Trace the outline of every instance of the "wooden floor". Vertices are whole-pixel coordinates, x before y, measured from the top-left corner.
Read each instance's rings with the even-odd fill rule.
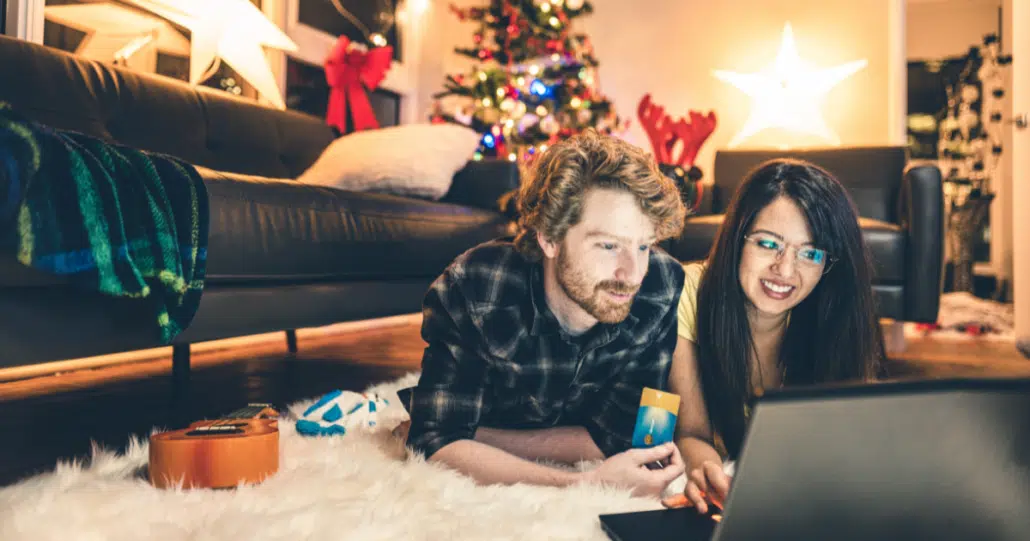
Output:
[[[891,372],[894,376],[938,378],[953,377],[1030,377],[1030,359],[1025,358],[1015,347],[1013,343],[980,339],[958,342],[950,340],[939,340],[930,337],[909,339],[904,350],[891,355]]]
[[[171,392],[170,355],[160,354],[156,359],[9,381],[0,370],[0,449],[0,487],[35,473],[52,469],[56,461],[89,455],[91,440],[109,449],[122,449],[132,434],[145,438],[153,427],[180,427],[195,419],[220,415],[249,402],[269,402],[279,407],[336,389],[360,390],[373,383],[395,379],[418,369],[424,344],[420,338],[417,319],[410,318],[376,327],[300,337],[298,354],[289,355],[283,335],[194,355],[190,394],[186,400],[177,400]],[[891,362],[890,373],[895,379],[973,376],[1030,377],[1030,363],[1009,346],[986,342],[957,344],[915,339]]]

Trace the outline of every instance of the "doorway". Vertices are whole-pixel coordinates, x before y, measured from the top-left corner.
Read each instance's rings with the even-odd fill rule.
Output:
[[[937,162],[945,179],[946,207],[946,253],[945,292],[967,290],[982,298],[1012,302],[1011,286],[1013,248],[1011,199],[1013,146],[1011,131],[1006,123],[1012,111],[1012,65],[1006,62],[1013,52],[1011,0],[907,0],[905,18],[907,81],[906,136],[911,159]]]

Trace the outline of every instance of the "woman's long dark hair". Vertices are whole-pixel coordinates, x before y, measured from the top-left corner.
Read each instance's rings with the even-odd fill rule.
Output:
[[[871,284],[871,259],[862,238],[855,206],[842,185],[829,172],[806,162],[779,158],[763,163],[750,172],[735,193],[711,251],[698,289],[696,337],[698,367],[706,406],[714,432],[720,436],[731,458],[737,458],[747,423],[743,413],[751,393],[751,361],[754,348],[748,317],[749,302],[739,282],[739,266],[745,238],[759,212],[782,195],[794,200],[804,214],[817,247],[827,250],[835,261],[806,299],[792,310],[778,358],[784,370],[784,385],[800,385],[873,379],[886,353],[874,303]]]

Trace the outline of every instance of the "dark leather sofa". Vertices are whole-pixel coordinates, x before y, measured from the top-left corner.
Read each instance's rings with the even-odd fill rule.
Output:
[[[498,210],[497,198],[518,185],[518,167],[507,161],[470,162],[454,177],[451,191],[439,202],[310,186],[291,181],[313,163],[336,134],[320,119],[292,112],[269,109],[215,90],[193,88],[172,80],[111,67],[28,42],[0,37],[0,99],[27,117],[59,129],[72,130],[146,150],[173,155],[201,167],[210,198],[210,227],[206,285],[195,320],[173,343],[173,372],[188,374],[189,344],[229,337],[325,325],[338,322],[419,312],[426,288],[454,257],[478,243],[511,233],[511,221]],[[59,279],[27,269],[9,256],[0,259],[0,368],[160,346],[144,306],[140,302],[74,290]]]
[[[919,322],[936,322],[944,272],[943,226],[944,207],[941,171],[934,164],[908,163],[904,147],[885,146],[788,151],[762,150],[726,150],[717,152],[714,167],[714,187],[704,196],[701,211],[688,219],[680,237],[668,243],[667,250],[682,261],[704,259],[713,243],[730,198],[749,170],[765,160],[777,157],[792,157],[810,161],[827,169],[844,184],[859,211],[861,228],[870,250],[875,269],[874,288],[880,316],[898,321]]]

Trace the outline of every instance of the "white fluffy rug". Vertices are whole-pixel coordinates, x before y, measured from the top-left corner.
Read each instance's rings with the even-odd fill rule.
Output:
[[[123,456],[97,449],[89,464],[58,464],[55,471],[0,489],[0,539],[5,541],[230,540],[363,540],[608,540],[599,525],[598,514],[662,508],[659,500],[630,497],[627,492],[586,486],[563,489],[529,486],[477,486],[468,478],[418,459],[405,459],[403,444],[385,428],[381,432],[365,434],[351,432],[344,436],[313,438],[296,434],[293,422],[315,398],[293,405],[280,422],[281,450],[280,472],[260,485],[230,490],[175,491],[152,488],[142,476],[148,457],[146,442],[134,442]],[[401,380],[369,388],[398,404],[395,391],[417,381],[417,374],[411,374]]]
[[[1003,341],[1010,342],[1015,340],[1014,327],[1014,306],[1010,303],[1003,303],[980,298],[965,292],[954,292],[941,295],[937,324],[941,327],[927,332],[918,325],[910,323],[905,324],[906,337],[916,337],[930,334],[936,339],[962,341],[980,340]],[[984,329],[983,334],[971,334],[966,331],[967,326]]]

